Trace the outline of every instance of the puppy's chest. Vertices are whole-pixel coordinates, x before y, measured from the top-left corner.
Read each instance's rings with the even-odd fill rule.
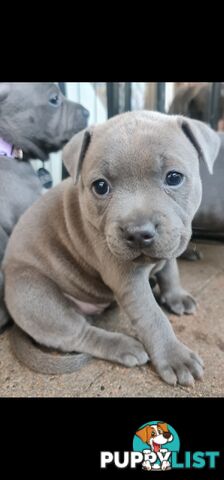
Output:
[[[114,300],[114,296],[112,291],[104,284],[100,278],[99,279],[85,274],[82,269],[80,273],[76,270],[76,276],[70,284],[69,288],[66,289],[65,294],[67,296],[74,302],[79,311],[83,314],[89,315],[98,314],[102,313],[104,309],[108,307]]]
[[[80,257],[77,259],[73,257],[73,260],[63,255],[63,264],[57,257],[57,270],[60,276],[61,287],[65,294],[66,294],[80,302],[86,302],[90,304],[96,304],[109,305],[114,299],[113,292],[104,283],[97,271],[88,266]],[[61,276],[60,272],[61,269]]]
[[[106,286],[100,277],[95,276],[91,275],[82,268],[76,268],[75,277],[73,275],[73,288],[65,291],[65,295],[73,301],[77,308],[79,312],[85,315],[94,315],[101,314],[114,300],[114,295],[112,291]],[[156,264],[152,265],[149,274],[149,278],[160,271],[163,267],[166,261],[161,261]],[[70,285],[71,288],[71,282]]]

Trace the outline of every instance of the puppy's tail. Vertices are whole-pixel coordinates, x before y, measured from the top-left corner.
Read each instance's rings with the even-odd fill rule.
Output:
[[[79,369],[88,363],[93,358],[90,355],[82,353],[67,353],[49,352],[43,347],[39,346],[22,330],[18,326],[14,324],[10,332],[10,341],[12,349],[18,359],[28,367],[36,372],[46,374],[53,375],[71,373]]]

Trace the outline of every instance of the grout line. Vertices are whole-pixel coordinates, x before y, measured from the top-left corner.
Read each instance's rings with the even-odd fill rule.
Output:
[[[95,382],[97,380],[105,373],[103,372],[102,372],[97,375],[96,376],[93,380],[94,381],[91,381],[89,385],[88,385],[84,391],[85,392],[83,393],[88,392],[89,389]]]
[[[208,278],[204,283],[204,284],[194,291],[193,294],[196,295],[200,294],[206,287],[209,283],[219,275],[224,272],[224,270],[222,269],[219,270]]]

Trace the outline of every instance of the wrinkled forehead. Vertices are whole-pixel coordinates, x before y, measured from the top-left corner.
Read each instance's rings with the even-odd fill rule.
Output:
[[[179,126],[169,122],[159,122],[155,123],[141,120],[124,124],[122,122],[112,125],[112,128],[105,128],[101,127],[94,132],[89,150],[87,153],[88,158],[88,162],[84,162],[84,174],[89,171],[100,170],[103,174],[109,178],[118,175],[123,177],[127,175],[136,177],[144,175],[148,172],[159,172],[165,168],[183,166],[192,170],[190,159],[194,154],[197,158],[196,152],[187,138]]]

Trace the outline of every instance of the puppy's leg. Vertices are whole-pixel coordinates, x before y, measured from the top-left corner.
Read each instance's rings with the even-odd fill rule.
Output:
[[[192,261],[197,261],[203,259],[203,255],[201,251],[197,249],[195,245],[192,246],[190,243],[187,248],[180,257],[182,259]]]
[[[160,272],[156,274],[157,276],[160,289],[160,297],[159,299],[162,304],[170,309],[174,313],[178,315],[187,314],[194,314],[196,307],[196,303],[193,297],[186,291],[182,288],[180,280],[178,267],[176,259],[172,259],[167,261],[164,267]]]
[[[148,280],[149,273],[147,269],[143,271],[136,267],[136,271],[125,273],[123,268],[123,273],[122,284],[115,294],[118,302],[121,307],[129,317],[136,331],[137,336],[144,346],[161,378],[169,384],[174,385],[178,382],[182,385],[188,386],[193,384],[195,379],[201,379],[203,375],[203,364],[199,356],[192,351],[177,339],[170,323],[168,319],[157,303],[151,290]]]
[[[22,269],[18,269],[12,268],[9,274],[6,270],[6,286],[5,293],[6,303],[10,313],[15,320],[17,325],[41,345],[65,352],[83,352],[99,358],[114,361],[129,366],[141,365],[147,362],[148,357],[141,343],[133,338],[119,333],[108,332],[102,329],[93,326],[88,323],[83,316],[77,313],[71,300],[64,296],[57,284],[33,269],[26,268]]]

